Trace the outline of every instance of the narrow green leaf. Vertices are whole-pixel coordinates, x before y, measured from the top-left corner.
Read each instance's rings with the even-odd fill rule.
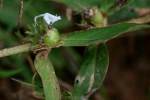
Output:
[[[84,9],[89,8],[95,6],[100,6],[100,1],[98,0],[53,0],[61,3],[62,3],[66,5],[74,10],[79,12],[83,10]]]
[[[108,14],[106,15],[111,15],[115,13],[117,11],[127,6],[132,3],[133,0],[102,0],[101,3],[100,9],[104,12]]]
[[[114,6],[116,2],[116,0],[100,0],[100,5],[101,3],[100,9],[104,12],[110,13],[107,11]]]
[[[135,8],[150,8],[150,0],[133,0],[133,2],[129,5]]]
[[[63,42],[62,46],[87,46],[91,44],[102,42],[104,42],[114,38],[122,34],[123,33],[139,30],[141,29],[150,27],[150,26],[146,25],[139,24],[129,23],[118,23],[120,24],[115,24],[111,26],[102,28],[95,28],[84,31],[85,30],[75,32],[69,33],[69,35],[64,37],[62,40]]]
[[[89,93],[87,92],[90,92],[93,86],[94,82],[94,75],[96,60],[96,46],[90,46],[85,54],[84,60],[81,66],[79,73],[76,78],[75,81],[74,90],[73,88],[72,95],[72,100],[82,100],[84,97],[85,96]]]
[[[100,44],[98,48],[97,49],[96,65],[95,70],[95,80],[93,88],[96,89],[100,88],[103,82],[106,75],[109,63],[109,56],[107,48],[108,47],[104,44]]]
[[[43,86],[45,96],[45,100],[61,100],[61,97],[59,85],[56,77],[55,72],[51,63],[48,59],[42,56],[38,56],[37,54],[34,64],[35,64],[35,67],[37,71],[41,78]]]
[[[0,70],[0,78],[7,78],[15,75],[21,72],[23,70],[19,69],[15,69],[17,70]]]
[[[118,10],[114,13],[109,16],[109,22],[112,23],[121,21],[126,20],[132,19],[138,17],[137,13],[132,11],[131,10],[130,6],[128,4],[128,6],[121,8],[123,9]]]

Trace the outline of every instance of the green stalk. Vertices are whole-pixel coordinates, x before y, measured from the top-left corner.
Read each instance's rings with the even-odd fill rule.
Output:
[[[45,52],[43,51],[37,54],[34,62],[35,66],[36,69],[38,73],[41,78],[43,86],[45,96],[45,100],[61,100],[61,95],[59,86],[58,81],[56,77],[55,72],[53,66],[50,61],[49,61],[47,56],[48,54],[48,52]]]
[[[13,47],[9,48],[7,48],[0,50],[0,58],[7,56],[16,54],[29,51],[31,47],[31,44],[29,43],[27,44],[25,44]]]

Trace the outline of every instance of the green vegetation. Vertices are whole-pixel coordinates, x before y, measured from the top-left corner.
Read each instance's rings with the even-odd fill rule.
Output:
[[[0,13],[0,47],[5,48],[0,51],[0,66],[9,65],[12,70],[6,70],[0,69],[0,76],[1,78],[20,76],[22,81],[32,84],[36,93],[44,94],[40,96],[43,97],[47,100],[84,100],[88,99],[91,95],[101,88],[106,75],[109,63],[109,57],[107,45],[107,42],[115,38],[119,37],[124,33],[136,31],[144,29],[150,28],[148,24],[150,21],[148,18],[149,14],[146,14],[141,17],[137,12],[129,12],[130,8],[134,9],[147,8],[149,0],[144,0],[145,4],[141,3],[140,4],[141,0],[51,0],[2,0],[1,4]],[[63,18],[51,25],[47,25],[42,17],[37,20],[37,26],[34,22],[34,17],[40,14],[47,13],[45,12],[55,15],[59,15]],[[67,75],[66,69],[70,71],[75,79],[74,84],[71,88],[67,90],[63,90],[63,85],[60,89],[61,80]],[[85,53],[83,58],[81,53],[73,47],[80,47],[85,47]],[[65,60],[61,53],[64,51],[65,56],[69,58]],[[24,52],[31,52],[30,53],[21,54]],[[69,84],[66,80],[65,84]],[[38,74],[35,76],[36,72]]]

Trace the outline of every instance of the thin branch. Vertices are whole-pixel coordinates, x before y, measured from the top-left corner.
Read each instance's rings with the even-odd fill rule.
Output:
[[[12,48],[8,48],[0,50],[0,58],[7,56],[12,55],[19,53],[26,52],[30,50],[31,50],[31,44],[29,43],[27,44],[25,44],[13,47]]]
[[[35,69],[33,61],[30,55],[28,57],[27,55],[27,60],[33,73],[36,73],[36,69]]]
[[[0,0],[0,8],[3,8],[3,0]]]
[[[68,83],[60,79],[59,78],[59,83],[62,88],[64,88],[64,90],[66,90],[69,91],[67,90],[71,91],[73,87]]]
[[[130,21],[125,21],[128,23],[135,23],[139,24],[150,23],[150,14],[147,14],[147,15],[137,18],[129,20]]]
[[[18,22],[18,26],[19,28],[22,23],[23,10],[23,0],[20,0],[19,7],[19,11]]]
[[[134,9],[136,13],[140,16],[144,16],[145,15],[150,14],[150,8],[136,8]]]

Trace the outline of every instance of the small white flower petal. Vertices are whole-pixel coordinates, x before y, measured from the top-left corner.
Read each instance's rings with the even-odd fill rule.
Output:
[[[51,21],[49,17],[49,16],[46,15],[43,17],[45,21],[49,26],[51,22]]]
[[[59,20],[61,20],[61,17],[56,15],[56,16],[49,13],[43,13],[45,14],[41,14],[39,15],[34,17],[34,21],[36,25],[36,21],[39,17],[43,17],[43,18],[48,25],[52,25],[54,23]]]

